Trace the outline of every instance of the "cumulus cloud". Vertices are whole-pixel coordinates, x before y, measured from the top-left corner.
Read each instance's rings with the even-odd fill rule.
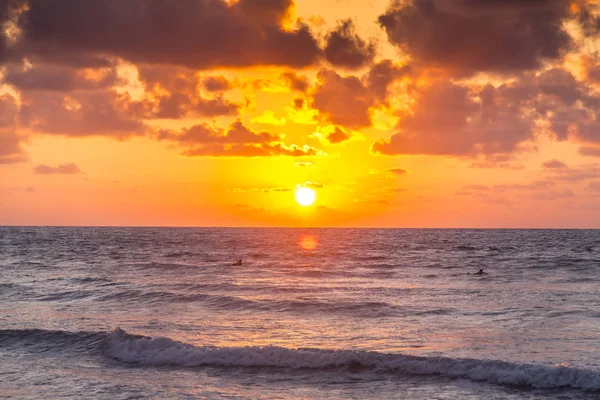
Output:
[[[375,98],[359,78],[352,76],[343,77],[333,70],[321,70],[317,76],[319,83],[313,94],[313,106],[332,123],[353,128],[365,127],[370,125],[369,108],[375,104]]]
[[[71,174],[69,175],[77,174],[81,174],[83,173],[77,165],[73,163],[68,163],[64,164],[61,164],[56,167],[54,167],[42,164],[38,165],[34,168],[34,173],[39,174],[45,175],[54,174]]]
[[[178,67],[142,65],[138,66],[139,78],[145,89],[145,96],[140,100],[133,101],[128,106],[131,112],[142,118],[149,119],[160,118],[173,119],[203,117],[232,116],[237,115],[240,106],[225,99],[222,92],[230,88],[230,83],[222,77],[204,77],[200,74],[186,68]],[[210,98],[204,97],[201,93],[202,88],[213,94]]]
[[[341,143],[350,139],[352,135],[343,129],[339,127],[335,127],[334,131],[327,135],[327,140],[332,144],[337,144]]]
[[[373,152],[386,155],[407,154],[426,154],[472,156],[479,154],[500,154],[515,151],[519,143],[533,138],[532,122],[524,116],[518,102],[510,97],[505,87],[496,88],[489,84],[474,94],[469,87],[443,81],[438,81],[416,92],[416,104],[412,112],[403,115],[398,124],[399,132],[391,136],[389,140],[382,139],[375,142],[372,147]]]
[[[324,51],[326,59],[334,66],[352,69],[358,69],[372,62],[376,54],[376,46],[374,42],[367,43],[355,33],[355,27],[353,21],[349,19],[340,22],[336,28],[327,35],[326,40],[327,42]]]
[[[178,132],[172,130],[164,129],[158,132],[158,139],[171,141],[188,148],[182,154],[186,156],[221,156],[244,157],[285,156],[299,157],[306,156],[316,156],[321,154],[320,150],[309,146],[287,145],[280,142],[280,137],[265,131],[257,132],[246,127],[241,121],[237,120],[226,130],[217,129],[205,124],[200,124]]]
[[[18,21],[24,35],[13,51],[39,54],[42,48],[52,48],[54,53],[71,54],[108,55],[139,63],[179,65],[199,69],[261,65],[283,65],[302,67],[313,64],[320,56],[321,52],[315,39],[307,26],[299,22],[295,28],[284,29],[281,23],[289,18],[293,2],[289,0],[264,1],[258,0],[242,0],[230,3],[219,0],[197,0],[170,2],[155,1],[125,2],[120,0],[90,1],[68,0],[27,0],[28,6]]]
[[[379,17],[379,23],[385,31],[390,42],[412,57],[414,61],[427,65],[437,66],[464,74],[479,71],[501,72],[537,69],[545,59],[558,59],[572,44],[569,36],[563,29],[562,24],[568,16],[569,2],[561,0],[519,1],[492,1],[450,0],[446,1],[424,0],[395,2],[387,12]]]
[[[403,66],[397,66],[390,59],[385,59],[376,64],[371,68],[366,77],[367,85],[374,94],[379,100],[384,101],[387,99],[390,84],[396,79],[410,73],[411,67],[407,65]]]
[[[57,92],[24,92],[22,98],[23,103],[20,112],[20,119],[22,124],[29,127],[33,130],[41,133],[83,137],[100,135],[122,139],[134,135],[141,135],[146,133],[147,127],[142,121],[127,110],[128,96],[119,94],[111,89],[103,91],[79,91],[68,95]]]
[[[382,105],[387,105],[387,99],[390,85],[397,79],[408,74],[411,69],[407,66],[397,66],[389,60],[383,60],[372,67],[364,76],[360,77],[351,75],[343,76],[332,70],[322,69],[317,75],[317,85],[311,93],[312,97],[312,107],[319,111],[323,117],[331,123],[351,128],[363,128],[371,125],[370,108]]]
[[[221,156],[238,157],[257,157],[280,156],[302,157],[305,156],[316,156],[321,154],[321,151],[307,145],[302,146],[294,145],[285,145],[281,143],[266,143],[262,144],[240,144],[224,145],[214,144],[187,150],[181,154],[188,157],[201,156],[212,156],[217,157]]]

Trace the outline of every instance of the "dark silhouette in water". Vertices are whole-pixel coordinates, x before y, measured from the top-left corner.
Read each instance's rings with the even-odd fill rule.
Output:
[[[233,263],[232,266],[240,266],[244,263],[243,262],[240,258],[239,260]]]
[[[472,275],[480,276],[487,275],[489,274],[485,272],[484,273],[483,269],[478,269],[480,270]],[[470,276],[470,273],[466,273],[469,274]]]

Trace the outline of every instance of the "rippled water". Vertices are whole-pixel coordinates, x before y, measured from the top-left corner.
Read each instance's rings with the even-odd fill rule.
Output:
[[[597,398],[600,394],[600,298],[597,281],[600,276],[600,231],[568,230],[199,229],[153,228],[0,228],[0,397],[33,398],[179,398],[416,398]],[[239,258],[245,260],[242,266],[231,266]],[[488,275],[472,275],[483,268]]]

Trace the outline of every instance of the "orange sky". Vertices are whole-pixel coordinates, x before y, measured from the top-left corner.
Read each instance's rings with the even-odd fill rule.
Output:
[[[0,105],[0,225],[270,226],[451,227],[600,227],[600,63],[598,59],[598,6],[597,2],[550,0],[535,2],[480,2],[465,0],[384,1],[334,0],[259,0],[174,2],[77,2],[53,0],[29,0],[26,5],[0,7],[5,28],[0,54],[3,63]],[[293,190],[306,185],[317,191],[317,202],[306,208],[296,203]]]

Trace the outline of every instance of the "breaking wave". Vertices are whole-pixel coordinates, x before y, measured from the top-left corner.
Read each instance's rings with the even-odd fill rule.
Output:
[[[349,371],[357,373],[368,371],[387,374],[416,375],[424,376],[431,375],[467,379],[478,382],[543,389],[577,389],[587,391],[600,391],[600,372],[566,366],[549,366],[515,363],[502,361],[441,357],[426,357],[365,351],[334,350],[307,348],[292,349],[274,346],[258,347],[228,347],[196,346],[164,337],[155,338],[131,334],[118,328],[110,332],[74,332],[39,330],[0,330],[0,347],[34,347],[34,351],[74,351],[96,353],[120,362],[142,366],[201,367],[205,366],[225,368],[257,367],[282,369],[290,373],[301,369]]]

